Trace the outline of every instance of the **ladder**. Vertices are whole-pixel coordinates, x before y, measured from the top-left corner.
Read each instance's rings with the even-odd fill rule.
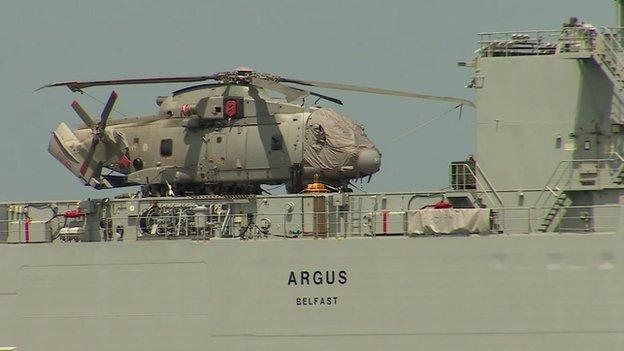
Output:
[[[617,184],[621,184],[624,183],[624,162],[621,162],[620,166],[619,167],[615,173],[615,176],[614,176],[612,181]]]
[[[540,232],[546,232],[557,217],[560,211],[564,206],[568,196],[565,190],[569,190],[572,179],[572,174],[573,170],[572,165],[574,161],[570,160],[562,160],[557,166],[538,197],[533,206],[536,209],[540,210],[540,215],[542,209],[548,209],[545,215],[541,219],[540,224],[537,229]]]
[[[542,221],[537,231],[543,232],[547,231],[559,212],[564,205],[567,198],[567,194],[563,191],[559,191],[561,192],[557,195],[553,204]]]
[[[603,28],[602,32],[596,32],[595,37],[595,43],[593,51],[593,57],[607,77],[610,79],[614,87],[611,112],[611,118],[614,122],[623,123],[624,109],[624,49],[620,43],[618,37],[607,28]]]

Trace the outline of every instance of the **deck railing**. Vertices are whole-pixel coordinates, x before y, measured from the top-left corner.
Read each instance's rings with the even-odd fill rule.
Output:
[[[533,30],[519,31],[485,32],[478,34],[478,49],[474,52],[481,57],[531,56],[552,55],[559,53],[580,53],[585,52],[590,53],[594,50],[596,43],[596,38],[599,34],[615,43],[620,43],[624,29],[617,27],[606,27],[600,28],[587,25],[583,26],[566,27],[556,30]]]
[[[488,223],[485,230],[476,233],[460,228],[455,232],[435,233],[430,230],[413,230],[413,218],[420,210],[391,211],[387,210],[363,211],[303,211],[263,213],[252,218],[247,214],[228,214],[224,216],[208,216],[202,219],[193,214],[180,212],[175,215],[163,216],[156,218],[138,216],[114,216],[103,218],[99,225],[88,227],[87,221],[76,221],[69,226],[65,223],[57,224],[35,219],[1,220],[0,225],[5,224],[11,232],[13,243],[40,242],[82,242],[97,237],[97,241],[158,240],[190,239],[197,240],[209,240],[217,238],[256,240],[272,238],[292,239],[303,238],[329,238],[409,236],[413,237],[447,235],[504,235],[537,233],[542,220],[549,207],[503,207],[501,208],[473,209],[473,211],[486,211]],[[622,207],[618,205],[595,205],[591,206],[562,206],[560,220],[551,227],[550,233],[585,233],[618,232]],[[467,209],[428,209],[432,223],[422,223],[422,228],[438,225],[451,216]],[[8,232],[0,232],[0,237],[7,236]]]

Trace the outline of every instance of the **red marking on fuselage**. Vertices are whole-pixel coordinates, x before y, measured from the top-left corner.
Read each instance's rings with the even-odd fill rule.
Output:
[[[83,177],[85,175],[88,168],[88,162],[85,161],[81,167],[80,169],[80,173]]]
[[[237,115],[237,101],[235,100],[227,100],[225,103],[225,115],[229,118],[231,118]]]
[[[130,165],[130,160],[126,155],[122,153],[119,157],[119,164],[121,167],[126,168]]]

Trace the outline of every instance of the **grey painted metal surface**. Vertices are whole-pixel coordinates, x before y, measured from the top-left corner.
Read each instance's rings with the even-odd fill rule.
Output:
[[[0,291],[0,341],[23,350],[55,349],[132,349],[147,350],[220,348],[229,350],[258,349],[377,349],[410,350],[421,344],[435,350],[500,348],[512,350],[579,350],[595,347],[608,350],[620,348],[624,340],[622,261],[622,206],[611,207],[606,218],[592,218],[584,223],[610,222],[611,227],[571,226],[576,232],[539,234],[529,229],[540,217],[529,218],[530,208],[507,208],[491,220],[492,232],[469,235],[412,235],[406,230],[408,215],[440,200],[443,192],[380,194],[315,194],[262,197],[208,198],[117,199],[106,201],[2,205],[0,215],[6,210],[8,236],[22,243],[0,245],[2,276]],[[24,243],[27,217],[30,238],[45,238],[53,242]],[[60,232],[51,213],[61,214],[63,228],[85,228]],[[35,223],[47,223],[49,236],[37,235]],[[451,202],[462,193],[446,193]]]
[[[93,349],[136,349],[140,350],[195,349],[261,350],[304,349],[412,350],[423,345],[435,350],[471,350],[494,349],[519,350],[580,350],[594,348],[613,351],[622,346],[624,334],[622,263],[622,233],[614,234],[591,234],[433,238],[381,238],[330,240],[257,240],[165,241],[75,244],[1,245],[3,266],[1,298],[0,340],[23,350]],[[323,283],[315,284],[312,280],[317,270],[323,275]],[[301,271],[310,273],[310,284],[301,283]],[[333,284],[327,284],[326,273],[337,274]],[[340,271],[346,272],[345,284],[337,282]],[[288,283],[293,271],[298,285]]]

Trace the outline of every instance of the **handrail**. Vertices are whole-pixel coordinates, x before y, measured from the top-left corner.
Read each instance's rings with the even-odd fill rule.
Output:
[[[224,233],[226,228],[229,224],[230,218],[230,210],[232,210],[228,207],[226,214],[221,227],[221,232]]]
[[[477,33],[478,36],[487,35],[497,35],[520,34],[524,34],[547,33],[559,33],[563,30],[561,29],[552,29],[530,30],[506,31],[481,32]],[[611,30],[624,30],[624,27],[608,27],[604,26],[599,29],[608,30],[611,34]],[[588,29],[584,27],[564,27],[564,28],[584,29]]]
[[[615,156],[616,158],[612,160],[618,159],[617,160],[619,161],[620,165],[618,172],[619,173],[623,170],[624,164],[624,157],[617,152],[617,151],[614,150],[610,152],[611,157],[612,156]]]
[[[559,196],[558,195],[553,189],[548,186],[546,186],[545,189],[549,191],[549,192],[555,196]],[[560,192],[561,188],[560,190],[557,186],[555,189],[555,190],[559,190]]]
[[[571,165],[576,163],[591,162],[604,162],[613,161],[613,158],[597,158],[595,159],[583,159],[561,160],[558,164],[546,183],[542,191],[534,203],[534,207],[539,207],[538,205],[544,193],[548,192],[552,192],[552,188],[559,188],[559,190],[564,189],[564,191],[571,181],[572,179],[572,173],[567,178],[567,182],[564,187],[560,187],[560,182],[565,178],[560,177],[554,185],[550,187],[551,182],[554,180],[562,164],[566,164],[566,167],[563,171],[567,170]],[[624,163],[624,157],[621,156],[614,151],[613,154],[617,154],[617,155]]]
[[[495,203],[489,195],[488,192],[481,182],[479,181],[479,177],[474,172],[471,167],[468,163],[460,162],[455,162],[450,166],[457,165],[462,165],[466,166],[465,169],[467,169],[475,180],[480,189],[482,189],[491,204]],[[486,182],[490,191],[494,194],[500,205],[504,207],[504,205],[501,198],[494,187],[491,184],[487,178],[484,173],[476,163],[474,167],[478,170],[476,171],[481,174]]]
[[[609,59],[613,61],[614,67],[613,67],[605,62],[606,66],[613,71],[613,74],[619,74],[624,73],[624,64],[622,61],[622,57],[619,53],[624,52],[624,48],[622,46],[618,41],[613,39],[614,35],[608,28],[604,27],[604,32],[597,35],[598,38],[601,45],[596,47],[595,50],[598,54],[602,53],[609,56]],[[615,43],[615,48],[614,48],[612,43]],[[603,60],[602,56],[599,58]],[[604,50],[599,50],[601,48]],[[618,96],[620,99],[622,98]]]
[[[602,33],[600,33],[604,36],[605,34],[608,35],[609,39],[610,39],[615,43],[616,49],[617,49],[621,52],[624,51],[624,47],[622,45],[619,41],[614,39],[617,35],[610,30],[613,28],[603,27],[602,28]]]
[[[602,52],[608,52],[608,55],[609,53],[611,59],[613,59],[617,67],[621,69],[623,65],[620,56],[618,55],[616,50],[614,49],[606,38],[604,33],[598,33],[597,37],[598,37],[603,47],[608,50]],[[618,49],[622,50],[622,48],[620,44],[616,42],[620,47]],[[613,34],[609,33],[607,34],[611,35]],[[617,69],[616,72],[617,74]]]
[[[500,197],[498,193],[481,167],[480,167],[477,162],[476,167],[476,168],[479,174],[480,173],[490,189],[493,193],[497,199],[500,204],[500,205],[504,207],[504,204],[501,197]]]
[[[565,164],[566,166],[563,171],[564,171],[568,168],[571,163],[570,161],[575,161],[573,160],[561,160],[557,165],[555,169],[547,181],[542,191],[537,198],[534,203],[534,207],[539,207],[540,200],[542,199],[544,193],[548,191],[552,192],[551,188],[549,185],[554,179],[562,165]],[[559,178],[556,183],[555,186],[557,186],[561,180],[563,178]],[[551,197],[549,196],[543,201],[545,202]]]
[[[611,151],[610,153],[611,155],[615,155],[623,164],[624,162],[624,157],[620,155],[617,151]]]
[[[481,32],[477,33],[478,36],[489,35],[500,35],[521,34],[525,34],[546,33],[558,33],[562,30],[558,29],[547,29],[543,30],[532,30],[510,31],[503,31],[485,32]]]
[[[596,52],[598,40],[610,54],[623,50],[622,45],[617,40],[613,40],[616,36],[613,31],[623,32],[624,28],[616,27],[604,27],[598,28],[591,26],[576,26],[557,29],[486,32],[477,33],[479,49],[475,52],[480,55],[489,56],[496,53],[505,56],[517,54],[528,55],[550,55],[561,52]],[[576,42],[583,45],[572,48],[560,46],[556,44]],[[553,52],[552,47],[557,45],[557,50]],[[514,45],[520,45],[514,49]],[[615,42],[615,44],[608,43]]]
[[[334,231],[330,229],[319,238],[334,238],[354,237],[388,235],[410,235],[409,229],[404,226],[410,215],[423,211],[423,209],[405,210],[398,209],[383,211],[369,209],[362,211],[345,210],[341,211],[305,211],[283,212],[279,211],[264,213],[263,216],[285,216],[292,215],[297,216],[323,214],[327,215],[325,222],[329,228],[334,227]],[[619,226],[622,206],[616,203],[600,205],[574,205],[562,206],[561,210],[566,212],[565,219],[572,222],[580,219],[589,225],[585,228],[578,224],[568,223],[569,227],[558,227],[557,231],[577,231],[598,232],[605,229],[614,231],[618,230]],[[516,232],[533,233],[533,223],[537,218],[533,215],[546,208],[537,208],[530,206],[514,206],[512,207],[492,207],[482,210],[496,211],[496,217],[491,220],[500,227],[504,227],[507,234]],[[182,233],[176,238],[175,228],[169,227],[158,235],[137,236],[137,240],[187,239],[204,240],[215,237],[215,233],[209,233],[202,231],[193,231]],[[259,232],[257,227],[249,227],[247,239],[257,239],[271,237],[283,237],[284,239],[315,235],[312,230],[293,232],[289,232],[284,228],[275,227],[269,232]],[[349,226],[342,226],[343,221],[347,214],[355,215],[350,221],[362,223],[366,230],[360,231],[359,227]],[[223,237],[243,239],[241,232],[223,232]],[[22,227],[27,220],[23,218],[18,220],[1,220],[0,223],[10,222]],[[247,218],[247,213],[230,214],[231,218]],[[123,215],[106,218],[126,221],[130,217]],[[192,219],[194,214],[186,213],[181,216],[187,219]],[[595,212],[590,209],[612,209],[612,211],[605,211]],[[137,227],[127,226],[127,230],[141,230]],[[73,237],[78,239],[85,238],[82,233]],[[448,211],[475,210],[455,208]],[[165,216],[164,218],[179,218],[177,214],[173,216]],[[371,222],[365,223],[363,218],[370,218]],[[440,211],[431,209],[424,209],[426,211]],[[380,223],[386,223],[386,230]],[[567,211],[569,210],[588,210],[586,211]],[[101,230],[98,228],[93,228],[89,230]],[[592,222],[600,218],[600,222]],[[47,239],[53,241],[56,237]],[[297,227],[302,230],[303,226]],[[31,234],[36,230],[32,229]]]

